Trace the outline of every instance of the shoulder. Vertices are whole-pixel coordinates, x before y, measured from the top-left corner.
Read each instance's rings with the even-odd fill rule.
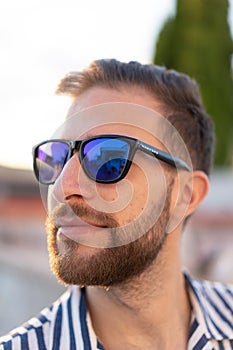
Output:
[[[0,350],[5,350],[12,349],[16,350],[27,349],[38,349],[38,343],[45,346],[41,348],[46,350],[46,345],[47,335],[49,331],[51,319],[51,314],[52,310],[49,308],[45,308],[47,309],[42,310],[40,314],[36,317],[34,317],[24,324],[18,327],[13,330],[8,334],[0,338]]]
[[[208,338],[218,341],[233,339],[233,285],[216,282],[198,280],[186,275],[186,279],[189,285],[189,293],[192,310],[195,316]]]
[[[71,293],[71,289],[70,289],[65,293],[55,302],[49,307],[42,310],[38,316],[34,317],[24,324],[16,328],[3,337],[0,337],[0,350],[12,350],[10,349],[19,350],[30,349],[37,350],[41,349],[45,350],[49,348],[50,336],[51,332],[51,328],[54,323],[59,315],[60,305],[70,299]]]

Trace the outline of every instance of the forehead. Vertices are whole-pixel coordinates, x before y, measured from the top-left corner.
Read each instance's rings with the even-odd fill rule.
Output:
[[[95,87],[91,88],[80,95],[79,97],[75,99],[71,106],[67,116],[68,117],[82,110],[90,107],[95,105],[112,102],[123,102],[137,104],[154,110],[160,113],[162,112],[162,104],[157,101],[154,96],[144,89],[137,86],[133,86],[129,87],[123,85],[117,89],[109,89],[101,87]]]
[[[187,152],[186,147],[179,133],[166,118],[162,116],[163,106],[156,99],[143,89],[136,87],[124,87],[120,90],[108,89],[96,87],[88,90],[80,95],[72,104],[70,108],[65,121],[55,132],[52,138],[61,138],[71,140],[78,140],[91,136],[103,134],[116,134],[134,137],[177,156],[183,157],[185,160]]]
[[[65,127],[63,131],[63,137],[76,138],[91,136],[96,134],[113,133],[130,136],[138,138],[147,136],[151,138],[154,131],[162,128],[157,126],[163,117],[159,114],[162,105],[153,98],[150,93],[139,87],[128,87],[122,86],[120,90],[112,89],[108,89],[100,87],[94,87],[81,94],[78,98],[74,100],[69,110],[66,118]]]

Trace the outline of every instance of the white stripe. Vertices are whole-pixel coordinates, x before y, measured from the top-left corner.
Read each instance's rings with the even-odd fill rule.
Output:
[[[220,330],[223,330],[224,334],[228,334],[232,333],[232,329],[231,328],[222,318],[207,299],[205,299],[203,304],[204,304],[206,309],[209,314],[209,320],[211,321],[207,323],[210,326],[210,322],[213,324],[214,329],[215,327],[213,323],[213,321]],[[220,332],[216,331],[218,335],[218,333]],[[216,335],[216,339],[218,338]]]
[[[204,281],[203,284],[205,287],[206,285],[208,290],[212,290],[213,288],[214,287],[224,299],[231,309],[233,309],[233,294],[232,285],[225,285],[218,282],[212,282]],[[215,292],[214,289],[213,291]]]
[[[49,322],[45,322],[47,323],[43,324],[42,333],[43,333],[43,337],[45,344],[47,350],[49,347],[49,338],[50,330],[50,326]]]
[[[9,333],[12,334],[21,334],[19,335],[24,334],[28,331],[22,326],[19,327],[15,329],[11,332]]]
[[[57,313],[61,300],[59,299],[53,304],[53,308],[51,312],[51,323],[49,335],[49,341],[48,350],[52,350],[53,346],[53,337],[55,322]]]
[[[232,348],[229,340],[225,340],[222,344],[224,346],[224,350],[232,350]]]
[[[33,327],[37,328],[42,326],[42,324],[40,320],[37,318],[35,317],[31,319],[28,321],[28,324],[32,325]]]
[[[201,350],[213,350],[213,345],[209,340],[204,347],[203,346]],[[218,349],[216,348],[216,350],[220,350]]]
[[[49,308],[45,308],[39,313],[48,319],[50,321],[51,320],[52,312]]]
[[[69,349],[70,347],[70,338],[69,325],[68,316],[67,305],[67,301],[70,296],[68,293],[66,293],[65,298],[62,299],[62,304],[61,302],[62,308],[62,318],[61,331],[61,335],[59,347],[60,350]]]
[[[204,283],[200,285],[201,284],[197,281],[193,281],[193,285],[198,296],[196,298],[196,296],[192,290],[191,291],[191,295],[193,295],[194,307],[196,311],[195,311],[197,314],[197,318],[204,328],[202,329],[206,329],[206,326],[204,316],[203,316],[201,308],[199,304],[201,303],[203,306],[205,311],[206,321],[208,325],[210,332],[213,334],[214,338],[219,339],[219,333],[215,326],[213,323],[213,320],[219,328],[219,329],[223,329],[225,334],[227,327],[227,332],[232,334],[232,330],[233,329],[229,328],[229,325],[225,323],[219,315],[213,308],[206,298],[203,295],[201,291],[203,287],[207,292],[207,287],[208,283]]]
[[[208,330],[206,326],[205,320],[200,306],[196,296],[191,288],[189,290],[189,295],[192,306],[198,322],[200,325],[202,329],[202,334],[206,333],[207,338],[210,338],[210,335]]]
[[[208,294],[210,298],[218,308],[229,321],[233,323],[233,314],[229,311],[231,310],[227,309],[225,305],[216,292],[212,289],[208,289]],[[225,298],[225,294],[227,293],[224,293],[224,300]],[[230,308],[230,305],[229,306]]]
[[[213,337],[217,339],[219,338],[219,333],[215,326],[214,325],[212,321],[212,319],[209,315],[209,310],[208,313],[206,315],[206,322],[210,331],[212,335],[211,337]]]
[[[18,336],[14,338],[12,344],[12,349],[15,350],[19,350],[17,349],[21,350],[25,350],[23,349],[21,349],[21,345],[20,336]]]
[[[224,340],[220,342],[224,350],[232,350],[232,348],[229,340]],[[219,344],[216,340],[212,340],[212,342],[214,349],[219,350],[220,348],[219,349]]]
[[[1,337],[0,336],[0,341],[1,343],[6,342],[12,339],[11,335],[9,334],[6,335]]]
[[[97,347],[97,338],[94,332],[92,325],[91,318],[89,312],[87,314],[87,321],[89,333],[90,337],[91,347],[92,350],[98,350]]]
[[[37,338],[35,332],[34,328],[33,330],[32,328],[28,333],[28,339],[29,349],[38,350],[39,350],[38,345]]]
[[[76,348],[80,350],[85,350],[84,348],[84,344],[82,336],[81,329],[79,314],[79,310],[81,297],[81,293],[80,289],[76,286],[73,286],[72,291],[72,297],[71,304],[72,316],[74,332],[75,340],[76,344]]]
[[[229,292],[230,291],[224,293],[224,299],[231,309],[233,310],[233,295],[230,295]]]
[[[198,342],[201,338],[203,335],[203,330],[201,326],[199,324],[197,328],[195,331],[192,335],[190,339],[189,338],[188,346],[187,350],[193,350],[193,349]]]

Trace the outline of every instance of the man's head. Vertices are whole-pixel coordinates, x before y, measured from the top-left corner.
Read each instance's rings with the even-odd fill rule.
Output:
[[[62,79],[57,89],[57,93],[70,95],[75,101],[83,93],[94,87],[99,87],[112,90],[121,90],[135,88],[139,88],[146,94],[150,95],[160,107],[160,113],[173,124],[180,134],[184,141],[188,149],[192,159],[193,169],[203,170],[208,176],[210,173],[213,159],[214,149],[214,129],[212,121],[207,114],[203,105],[198,86],[196,82],[186,75],[166,68],[154,65],[143,65],[137,62],[122,63],[114,59],[101,59],[93,62],[87,69],[80,72],[71,72]]]
[[[95,182],[87,176],[80,165],[80,159],[75,152],[66,164],[54,184],[49,194],[57,202],[48,220],[49,249],[52,267],[56,275],[66,283],[90,285],[115,285],[134,278],[153,265],[170,264],[178,254],[177,244],[184,219],[192,213],[207,193],[208,181],[204,173],[209,174],[213,156],[213,126],[202,105],[196,83],[183,74],[150,65],[141,65],[135,62],[121,63],[115,60],[102,60],[94,62],[85,72],[71,73],[62,80],[58,88],[58,92],[72,95],[73,102],[67,117],[67,123],[72,126],[64,128],[62,139],[85,139],[90,136],[117,134],[133,138],[167,153],[172,146],[172,155],[181,157],[183,153],[182,142],[177,144],[177,130],[189,151],[194,172],[191,174],[183,169],[178,171],[171,165],[138,151],[124,180],[109,184]],[[150,124],[151,115],[156,117],[158,113],[164,121],[161,130],[153,130],[153,120]],[[119,122],[117,112],[126,103],[124,122]],[[85,131],[81,126],[97,118],[97,123]],[[103,230],[108,232],[107,239],[108,245],[95,244],[103,239]],[[109,121],[116,113],[115,124]],[[166,136],[161,143],[160,133]],[[115,203],[120,203],[117,209],[113,210]],[[172,124],[167,133],[163,130]],[[124,237],[130,237],[130,241],[124,241]],[[78,122],[73,124],[76,116]],[[171,236],[166,234],[172,230]],[[102,113],[105,120],[101,121]],[[139,124],[135,123],[138,116]],[[72,224],[67,224],[70,219]]]

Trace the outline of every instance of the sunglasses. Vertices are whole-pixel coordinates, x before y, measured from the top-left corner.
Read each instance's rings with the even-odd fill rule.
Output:
[[[100,135],[91,137],[81,140],[69,140],[57,139],[45,141],[33,147],[33,165],[35,174],[38,181],[43,184],[49,185],[54,183],[61,173],[65,165],[77,150],[80,163],[85,174],[92,180],[99,183],[109,184],[118,182],[124,178],[128,172],[132,163],[133,158],[137,149],[170,165],[191,172],[191,168],[182,160],[137,139],[125,136],[112,135]]]

